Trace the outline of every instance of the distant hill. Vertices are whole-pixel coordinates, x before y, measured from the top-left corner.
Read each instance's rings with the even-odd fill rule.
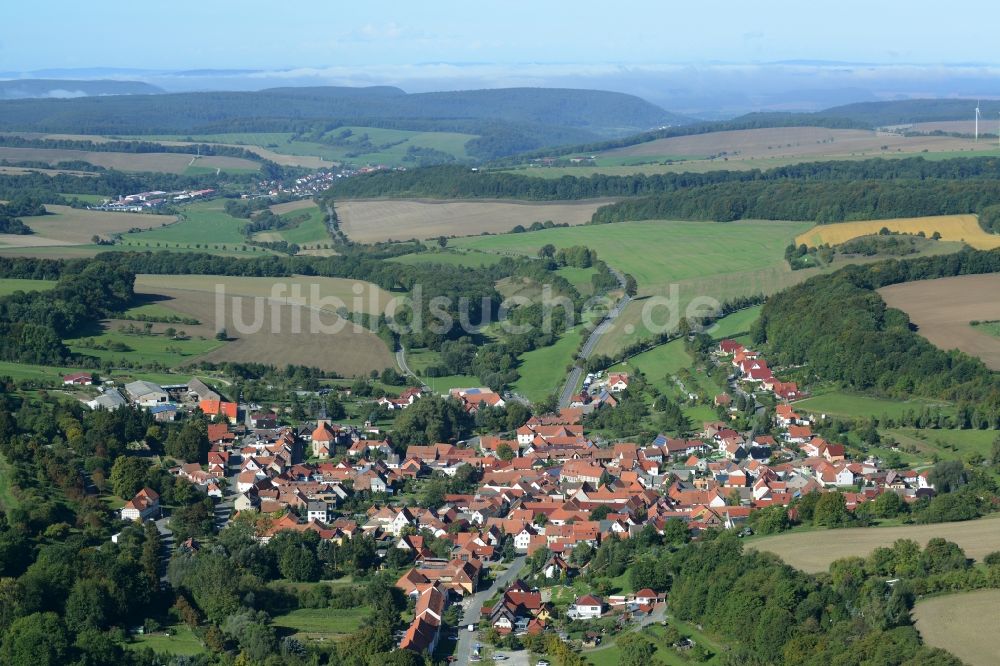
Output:
[[[468,153],[482,160],[548,146],[626,135],[651,128],[691,121],[634,96],[612,92],[570,89],[519,88],[408,94],[398,88],[380,86],[364,88],[326,87],[269,89],[256,92],[213,92],[62,99],[27,99],[0,101],[0,130],[126,135],[274,131],[313,132],[319,125],[329,130],[345,124],[425,131],[451,131],[480,135],[467,148]]]
[[[60,99],[92,96],[154,94],[163,92],[161,88],[145,83],[136,81],[96,80],[83,81],[77,80],[37,79],[17,79],[15,80],[0,81],[0,100],[30,99],[37,98],[53,98]]]
[[[848,119],[874,127],[926,122],[957,120],[973,120],[977,101],[973,99],[911,99],[895,101],[858,103],[835,107],[822,111],[821,114],[828,117]],[[984,100],[979,103],[982,116],[994,122],[1000,112],[1000,100]]]

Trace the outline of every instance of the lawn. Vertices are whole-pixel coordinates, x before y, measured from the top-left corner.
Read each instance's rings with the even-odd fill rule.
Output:
[[[440,357],[437,351],[422,349],[420,350],[406,350],[406,360],[408,365],[432,390],[436,394],[444,394],[454,388],[463,388],[476,387],[482,384],[481,380],[475,375],[453,375],[438,377],[429,377],[424,373],[427,367],[438,364]]]
[[[367,606],[348,609],[314,608],[302,608],[274,618],[273,624],[277,627],[289,630],[295,635],[306,638],[320,640],[333,640],[352,633],[359,628],[372,611]]]
[[[148,647],[155,652],[181,656],[193,656],[206,652],[205,648],[199,639],[187,625],[178,624],[168,628],[175,634],[168,636],[160,632],[135,636],[131,648],[140,650]]]
[[[56,281],[12,278],[2,278],[0,281],[0,297],[9,295],[19,291],[42,291],[51,289],[56,285]]]
[[[690,366],[694,361],[685,348],[683,340],[678,339],[638,355],[613,367],[611,371],[627,371],[632,368],[642,371],[649,381],[657,382],[677,373],[681,369]]]
[[[257,232],[254,239],[263,240],[282,240],[303,246],[327,243],[332,243],[332,239],[327,230],[325,223],[325,216],[318,206],[313,206],[309,208],[300,209],[284,213],[280,217],[302,219],[299,223],[292,227],[276,231]]]
[[[514,391],[532,401],[539,401],[554,393],[558,393],[566,375],[566,366],[571,363],[583,337],[583,326],[577,326],[562,335],[555,344],[528,352],[521,356],[521,364],[518,370],[520,377],[514,385]]]
[[[815,270],[791,271],[782,257],[784,249],[794,237],[810,227],[802,222],[746,221],[729,223],[676,221],[645,221],[551,229],[534,232],[454,239],[454,246],[499,253],[512,253],[534,256],[541,246],[550,243],[560,248],[582,244],[597,251],[599,257],[611,266],[634,276],[638,284],[638,297],[630,303],[598,346],[597,353],[612,354],[626,344],[649,336],[658,330],[672,330],[681,316],[698,313],[688,308],[696,298],[702,297],[710,303],[746,296],[773,293],[816,274]]]
[[[956,543],[963,548],[968,557],[981,561],[985,555],[1000,549],[1000,514],[993,514],[984,518],[971,521],[933,524],[839,529],[815,529],[791,532],[747,540],[747,547],[775,553],[787,563],[809,573],[826,572],[833,561],[850,556],[866,557],[877,547],[893,544],[897,539],[913,539],[923,547],[930,538],[940,537]]]
[[[705,662],[694,662],[684,658],[678,651],[664,644],[664,628],[660,625],[651,625],[638,630],[651,641],[655,648],[654,663],[661,663],[671,666],[685,666],[692,663],[702,663],[710,666],[719,663],[721,650],[718,643],[688,624],[674,620],[670,621],[682,635],[692,638],[695,642],[704,646],[712,652],[713,656]],[[584,653],[587,659],[595,666],[617,666],[621,661],[621,653],[616,643],[610,646]]]
[[[919,601],[913,611],[917,629],[926,644],[947,650],[970,666],[992,666],[1000,662],[1000,651],[996,639],[997,609],[1000,605],[1000,589],[972,591],[935,597]]]
[[[860,417],[869,417],[880,418],[884,416],[895,419],[899,418],[907,411],[921,412],[925,407],[939,407],[946,412],[951,412],[949,404],[916,398],[905,400],[883,399],[840,391],[832,391],[793,403],[796,409],[805,412],[853,418]]]
[[[581,268],[566,266],[556,270],[556,274],[564,278],[568,281],[576,288],[578,292],[585,296],[593,294],[593,285],[591,279],[597,272],[594,268]]]
[[[929,429],[898,428],[879,431],[884,435],[892,436],[901,446],[915,446],[919,452],[929,458],[935,454],[944,459],[964,459],[969,453],[976,453],[989,460],[993,442],[1000,437],[1000,432],[991,430]]]
[[[748,333],[751,327],[758,319],[763,306],[758,305],[735,312],[717,321],[714,326],[710,327],[706,332],[716,339],[730,338]]]

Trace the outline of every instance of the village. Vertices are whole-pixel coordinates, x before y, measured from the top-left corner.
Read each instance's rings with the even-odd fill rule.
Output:
[[[731,340],[722,340],[713,352],[716,362],[733,370],[735,391],[775,395],[774,434],[756,435],[731,429],[724,420],[705,422],[695,438],[659,436],[646,447],[624,441],[598,446],[581,425],[586,412],[614,407],[630,386],[628,373],[593,374],[585,381],[591,390],[557,413],[535,415],[509,435],[485,434],[466,442],[428,442],[400,449],[379,430],[340,425],[325,419],[289,426],[277,411],[229,401],[197,378],[184,385],[161,386],[147,381],[102,386],[89,407],[113,410],[129,403],[149,410],[158,421],[173,421],[197,410],[210,419],[208,464],[186,463],[171,469],[220,504],[231,520],[250,515],[258,526],[257,539],[263,544],[282,531],[315,532],[320,539],[341,543],[364,534],[375,540],[381,560],[411,563],[395,584],[415,603],[412,623],[398,637],[400,648],[432,654],[444,636],[443,612],[451,605],[460,608],[462,632],[449,628],[461,659],[478,660],[483,639],[496,643],[511,635],[536,635],[553,630],[570,639],[567,629],[613,617],[616,630],[663,620],[667,609],[662,591],[649,588],[632,591],[595,590],[580,584],[591,556],[605,541],[629,539],[651,529],[660,535],[680,525],[691,539],[708,530],[736,530],[742,537],[754,534],[748,520],[755,510],[788,505],[811,492],[840,489],[849,511],[888,492],[909,503],[934,492],[925,473],[885,470],[876,459],[850,460],[844,446],[813,434],[811,418],[796,412],[790,402],[801,394],[795,383],[777,381],[763,356]],[[444,493],[437,507],[423,507],[412,490],[434,478],[452,479],[463,474],[476,480],[474,490],[463,494]],[[446,396],[471,414],[486,407],[504,407],[504,397],[487,388],[452,389]],[[158,494],[146,487],[120,509],[121,520],[154,520],[162,517]],[[396,397],[382,397],[376,402],[387,410],[405,410],[428,395],[426,388],[410,387]],[[64,376],[64,385],[91,385],[96,378],[87,372]],[[576,632],[582,645],[594,647],[602,640],[601,630]],[[715,396],[716,405],[735,412],[729,392]],[[359,511],[356,497],[372,498]]]

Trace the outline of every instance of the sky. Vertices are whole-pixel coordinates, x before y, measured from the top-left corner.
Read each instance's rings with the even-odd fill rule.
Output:
[[[130,0],[49,0],[37,3],[9,0],[0,12],[0,71],[21,72],[54,68],[118,67],[147,69],[260,68],[382,68],[436,63],[516,65],[520,63],[573,65],[695,63],[757,63],[791,60],[812,60],[879,63],[980,63],[996,57],[993,49],[1000,2],[972,0],[951,7],[926,0],[815,0],[811,2],[779,0],[643,0],[608,2],[549,0],[464,1],[438,0],[367,0],[359,2],[301,0],[282,2],[251,0],[175,0],[155,2]]]

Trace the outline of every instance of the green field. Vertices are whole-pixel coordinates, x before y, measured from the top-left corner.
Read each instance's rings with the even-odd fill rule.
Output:
[[[714,326],[710,327],[706,332],[716,339],[730,338],[736,336],[736,337],[747,334],[751,327],[758,319],[763,306],[758,305],[735,312],[717,321]]]
[[[901,446],[915,446],[922,455],[929,457],[935,454],[942,459],[965,459],[968,454],[978,454],[989,460],[993,442],[1000,437],[1000,431],[991,430],[932,429],[894,428],[879,431],[884,435],[892,436]]]
[[[309,208],[291,211],[280,215],[284,218],[302,219],[295,226],[280,230],[259,232],[254,235],[254,239],[267,241],[282,240],[302,246],[308,246],[333,242],[326,228],[324,215],[317,205]]]
[[[1000,322],[984,322],[973,326],[974,329],[980,332],[988,334],[996,337],[1000,337]]]
[[[942,595],[919,601],[913,610],[916,628],[926,644],[947,650],[970,666],[993,666],[1000,661],[1000,654],[995,637],[996,625],[996,611],[1000,604],[1000,590],[992,589]]]
[[[298,609],[274,618],[274,624],[276,628],[290,630],[294,635],[305,638],[320,640],[333,640],[352,633],[358,629],[372,611],[369,607],[351,608],[352,609],[310,608]]]
[[[180,221],[167,226],[138,233],[123,235],[121,249],[133,249],[137,246],[145,248],[194,250],[225,249],[232,253],[244,253],[240,248],[247,241],[240,230],[246,224],[246,220],[234,218],[223,211],[225,200],[221,198],[193,203],[181,209]],[[249,248],[245,253],[252,253]]]
[[[428,367],[439,363],[439,354],[435,351],[423,349],[421,350],[407,350],[406,355],[407,365],[429,386],[435,394],[444,394],[454,388],[463,388],[476,387],[482,384],[481,380],[474,375],[453,375],[438,377],[427,377],[423,371]]]
[[[51,289],[56,285],[55,281],[12,278],[2,278],[0,281],[0,297],[9,295],[19,291],[42,291]]]
[[[634,368],[643,372],[648,380],[658,382],[664,378],[676,374],[680,369],[691,366],[693,359],[684,347],[684,341],[678,339],[638,355],[611,368],[611,371],[627,371]]]
[[[580,325],[564,333],[555,344],[528,352],[521,356],[521,364],[518,369],[520,377],[514,385],[514,390],[531,401],[539,401],[554,393],[558,393],[566,375],[566,366],[571,363],[583,337],[583,330]]]
[[[793,403],[796,409],[805,412],[853,418],[860,417],[869,417],[880,418],[884,415],[897,420],[907,411],[919,412],[926,407],[939,407],[946,412],[950,411],[949,404],[916,398],[909,400],[882,399],[859,394],[855,394],[839,391],[833,391]]]
[[[132,324],[142,329],[142,323],[114,321],[110,327],[90,335],[82,336],[64,341],[73,353],[116,362],[123,359],[131,363],[142,365],[156,363],[172,368],[186,363],[225,344],[214,339],[201,339],[194,337],[188,340],[173,340],[162,334],[163,330],[169,326],[183,331],[185,324],[154,324],[155,335],[141,335],[124,333],[117,330],[120,325]],[[116,344],[125,345],[131,351],[119,351],[104,349],[94,349],[95,345],[104,346]]]
[[[659,625],[651,625],[638,630],[652,642],[656,649],[653,663],[660,663],[670,666],[686,666],[693,663],[702,663],[710,666],[719,663],[721,650],[719,644],[691,625],[675,620],[671,620],[672,624],[685,636],[706,647],[714,655],[705,662],[696,662],[686,659],[680,652],[664,644],[664,628]],[[616,644],[585,652],[585,656],[593,666],[617,666],[621,661],[621,652]]]
[[[353,126],[336,128],[325,135],[324,140],[335,138],[346,130],[351,132],[342,145],[328,145],[324,143],[297,140],[292,133],[245,133],[194,135],[166,135],[155,137],[142,137],[146,140],[166,140],[240,144],[265,148],[274,152],[288,155],[315,156],[330,161],[362,165],[366,164],[403,165],[416,166],[416,162],[403,160],[410,147],[435,149],[447,153],[458,159],[468,158],[464,145],[476,135],[448,132],[425,132]],[[363,145],[361,138],[367,135],[370,146]]]
[[[725,302],[736,297],[772,293],[816,274],[815,270],[791,271],[783,259],[784,247],[809,224],[798,222],[749,221],[728,223],[669,221],[645,221],[551,229],[535,232],[455,239],[454,245],[490,252],[535,255],[540,247],[548,243],[560,248],[581,244],[596,250],[600,258],[611,266],[634,276],[638,283],[638,297],[630,303],[598,346],[597,354],[613,354],[624,345],[649,336],[662,328],[671,329],[680,317],[690,314],[688,307],[698,296]]]
[[[592,268],[581,268],[566,266],[554,271],[559,275],[569,281],[577,290],[581,295],[588,296],[593,294],[593,285],[591,280],[592,276],[596,274],[596,270]]]
[[[179,624],[168,628],[175,634],[169,637],[160,632],[135,636],[130,646],[137,649],[149,648],[158,653],[165,653],[180,656],[194,656],[207,651],[201,642],[188,626]]]

